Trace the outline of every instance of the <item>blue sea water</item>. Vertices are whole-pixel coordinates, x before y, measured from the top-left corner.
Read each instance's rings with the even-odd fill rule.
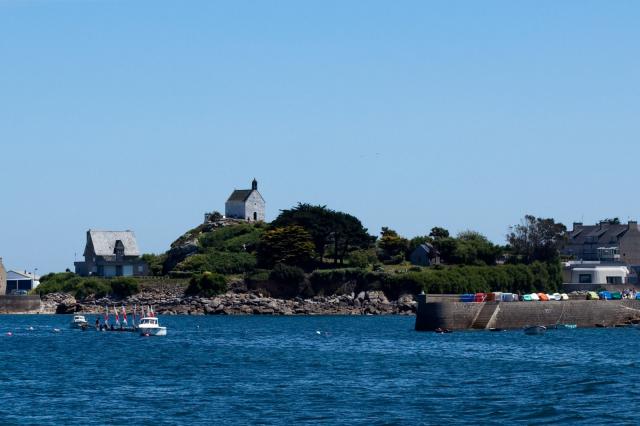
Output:
[[[167,337],[141,337],[136,334],[70,330],[68,316],[0,316],[0,424],[128,425],[191,424],[383,424],[509,423],[544,424],[552,423],[637,424],[640,333],[637,329],[586,329],[550,331],[544,336],[528,336],[520,332],[458,332],[444,335],[413,331],[414,317],[204,317],[160,317],[169,330]]]

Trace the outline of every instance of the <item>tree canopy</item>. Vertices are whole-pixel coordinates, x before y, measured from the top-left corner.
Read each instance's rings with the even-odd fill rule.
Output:
[[[285,264],[297,266],[309,266],[314,256],[314,247],[311,235],[303,227],[296,225],[289,226],[277,227],[266,231],[261,237],[257,252],[258,263],[262,266],[267,267],[272,267],[277,264]]]
[[[566,226],[561,223],[556,223],[554,219],[550,218],[537,218],[532,215],[526,215],[521,224],[517,225],[511,227],[507,239],[513,254],[517,260],[528,264],[535,261],[548,262],[558,261],[559,251],[566,238]]]
[[[299,203],[295,208],[280,211],[282,212],[272,223],[272,227],[300,226],[310,234],[314,247],[316,256],[321,262],[329,250],[334,263],[342,263],[346,255],[352,250],[368,248],[375,239],[368,234],[367,230],[357,218],[349,214],[329,209],[325,206],[305,204]]]
[[[378,246],[380,253],[380,257],[382,261],[394,260],[398,263],[402,262],[405,258],[409,245],[409,241],[405,238],[401,237],[396,231],[386,227],[382,227],[381,233],[381,237],[378,242]]]

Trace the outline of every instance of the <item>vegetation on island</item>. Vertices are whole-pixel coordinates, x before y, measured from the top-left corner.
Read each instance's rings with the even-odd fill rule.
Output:
[[[112,296],[118,298],[124,298],[139,292],[140,288],[138,280],[128,277],[116,277],[109,279],[93,277],[81,277],[71,272],[66,272],[62,273],[50,273],[40,278],[40,285],[31,292],[41,295],[57,292],[63,292],[70,293],[79,300],[91,296],[98,298],[108,296]]]
[[[567,228],[553,220],[526,216],[521,224],[511,227],[506,246],[494,244],[478,231],[468,230],[453,236],[446,228],[434,227],[424,235],[407,238],[387,226],[382,228],[379,237],[371,236],[357,217],[322,206],[300,204],[284,211],[271,224],[239,222],[208,229],[206,225],[195,228],[176,241],[165,256],[164,273],[174,276],[194,276],[194,284],[206,273],[224,275],[228,280],[241,279],[250,287],[285,296],[308,296],[367,290],[382,290],[391,297],[406,293],[452,293],[498,291],[525,292],[558,290],[562,281],[559,260],[559,251]],[[428,267],[414,266],[409,263],[410,254],[421,244],[428,244],[437,250],[441,264]],[[190,244],[196,244],[189,253],[183,251]]]
[[[382,290],[389,297],[420,293],[469,293],[493,291],[524,293],[535,291],[555,292],[562,284],[559,250],[566,236],[566,227],[552,219],[526,216],[521,223],[510,228],[504,245],[496,245],[478,231],[468,230],[452,235],[443,227],[433,227],[423,235],[406,238],[390,227],[382,227],[378,236],[372,236],[355,216],[319,205],[300,204],[284,211],[271,223],[254,223],[225,218],[214,212],[208,222],[189,231],[176,240],[167,252],[159,255],[147,254],[143,256],[152,275],[190,280],[185,294],[210,297],[227,291],[230,283],[242,282],[248,289],[260,289],[263,293],[281,297],[306,297],[375,290]],[[79,277],[71,273],[44,275],[36,292],[42,294],[61,291],[72,293],[78,298],[107,296],[124,297],[138,292],[140,279],[128,278],[99,279]],[[441,262],[432,266],[414,266],[409,261],[412,252],[422,244],[428,244]]]

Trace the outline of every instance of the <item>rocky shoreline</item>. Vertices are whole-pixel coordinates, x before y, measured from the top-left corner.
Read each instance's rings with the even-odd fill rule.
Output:
[[[403,295],[397,300],[389,301],[382,291],[372,291],[325,297],[319,296],[307,299],[300,298],[282,299],[264,296],[260,291],[239,292],[230,292],[211,298],[184,295],[183,289],[178,288],[166,289],[149,289],[124,299],[113,299],[109,298],[76,300],[72,295],[64,293],[54,293],[43,296],[41,306],[41,313],[57,313],[61,314],[82,313],[90,314],[103,312],[105,305],[110,307],[125,305],[130,310],[136,305],[153,306],[155,312],[161,315],[413,315],[416,311],[416,303],[412,295]]]

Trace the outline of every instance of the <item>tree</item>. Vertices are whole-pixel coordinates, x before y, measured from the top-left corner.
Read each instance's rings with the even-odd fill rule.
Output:
[[[433,238],[433,239],[446,238],[450,237],[449,231],[447,229],[440,227],[433,227],[430,232],[429,236]]]
[[[529,264],[535,261],[548,262],[554,262],[558,260],[559,256],[559,251],[566,237],[566,226],[561,223],[557,223],[551,218],[537,218],[531,215],[526,215],[521,224],[510,227],[510,232],[507,236],[507,240],[513,253],[519,261]]]
[[[458,234],[457,238],[458,242],[455,253],[458,263],[470,265],[494,265],[498,257],[501,253],[501,248],[491,242],[483,235],[475,231],[468,230]]]
[[[386,227],[382,227],[381,233],[381,237],[378,242],[378,247],[380,251],[380,256],[381,260],[399,259],[400,261],[404,260],[409,244],[408,240],[398,235],[396,231]]]
[[[322,262],[329,247],[335,263],[342,263],[345,257],[351,250],[368,248],[375,239],[371,237],[358,219],[351,215],[329,209],[325,206],[305,204],[299,203],[296,207],[283,211],[272,223],[272,227],[280,227],[296,225],[301,227],[309,233],[314,246],[316,257]]]
[[[607,218],[600,221],[600,223],[603,223],[611,225],[617,225],[621,224],[620,219],[617,217],[613,217],[615,218]]]
[[[310,265],[314,256],[314,247],[311,235],[301,226],[293,225],[273,228],[263,233],[258,244],[257,257],[260,265],[266,267],[272,267],[279,263],[305,267]]]

